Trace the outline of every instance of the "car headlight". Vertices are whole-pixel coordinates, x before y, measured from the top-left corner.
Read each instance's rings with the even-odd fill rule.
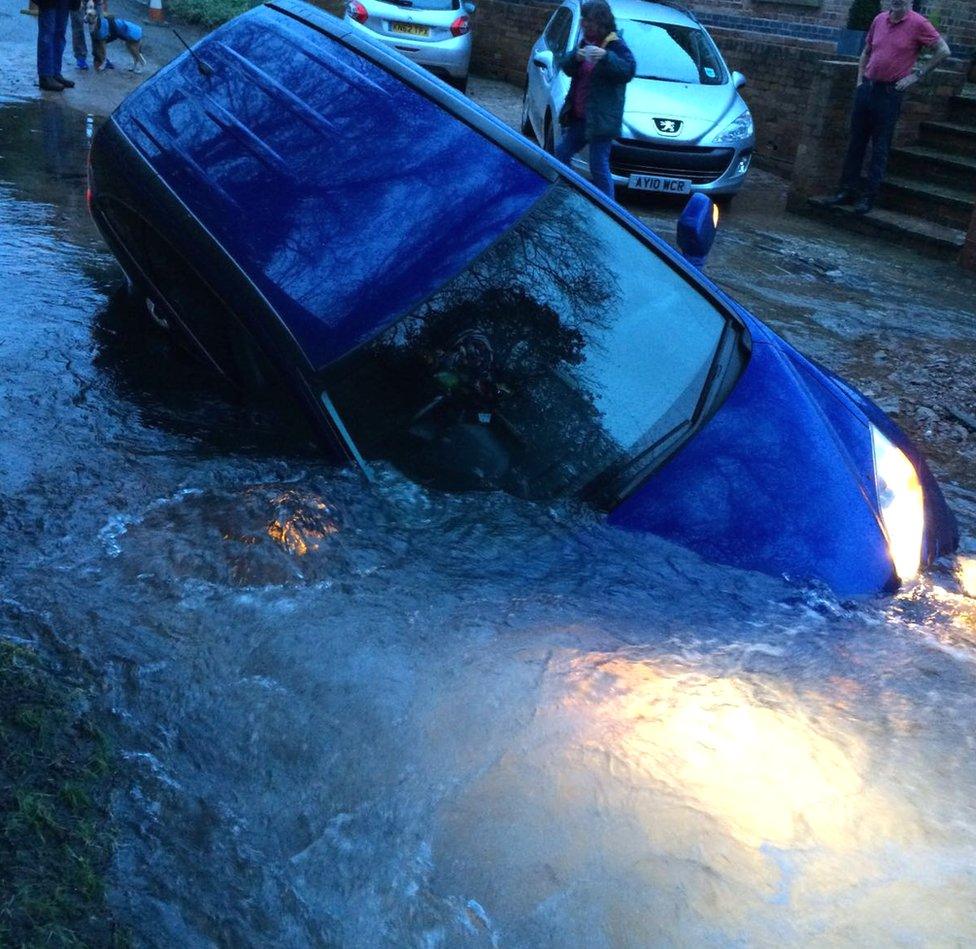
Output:
[[[752,136],[754,131],[754,126],[752,117],[749,111],[745,111],[735,119],[718,135],[714,139],[714,143],[728,143],[739,142]]]
[[[913,578],[919,571],[924,525],[924,503],[923,494],[916,470],[905,454],[880,433],[875,427],[871,426],[876,485],[881,516],[890,554],[898,577],[903,581]]]

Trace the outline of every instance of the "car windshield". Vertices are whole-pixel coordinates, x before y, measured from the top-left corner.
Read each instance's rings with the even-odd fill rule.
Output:
[[[626,23],[620,32],[635,56],[637,68],[636,78],[650,78],[691,84],[720,85],[726,81],[726,71],[719,53],[707,34],[701,29],[670,24],[633,20]]]
[[[493,486],[523,497],[542,498],[576,494],[609,481],[618,487],[646,474],[673,451],[729,388],[741,369],[738,328],[661,257],[589,199],[565,184],[558,184],[517,225],[424,304],[324,374],[327,395],[358,449],[368,458],[387,458],[413,478],[448,489]]]
[[[419,10],[455,10],[460,9],[460,0],[381,0],[384,2],[401,7]]]

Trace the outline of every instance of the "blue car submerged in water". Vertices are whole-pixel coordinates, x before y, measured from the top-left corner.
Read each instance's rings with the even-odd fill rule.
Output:
[[[672,538],[718,561],[801,579],[820,579],[842,594],[890,591],[958,542],[954,521],[923,459],[896,426],[870,401],[805,358],[729,298],[655,236],[565,167],[431,76],[315,7],[285,0],[254,9],[213,33],[132,93],[92,141],[89,200],[94,219],[153,316],[179,334],[221,373],[247,386],[287,389],[302,405],[333,454],[369,470],[371,459],[388,459],[411,477],[447,489],[497,488],[528,498],[579,497],[607,512],[611,523]]]

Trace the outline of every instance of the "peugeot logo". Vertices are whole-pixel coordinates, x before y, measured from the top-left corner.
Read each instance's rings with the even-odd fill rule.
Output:
[[[662,134],[671,135],[675,135],[679,133],[682,125],[682,121],[673,119],[655,118],[654,120],[658,131]]]

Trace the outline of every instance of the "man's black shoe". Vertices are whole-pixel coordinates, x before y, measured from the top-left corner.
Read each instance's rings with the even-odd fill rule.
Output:
[[[53,77],[47,76],[39,77],[39,88],[44,91],[50,91],[63,92],[64,86]]]
[[[66,78],[59,74],[53,78],[63,86],[67,88],[72,88],[75,86],[75,82]]]
[[[846,190],[843,190],[824,200],[824,203],[829,206],[835,206],[853,204],[855,200],[855,196],[850,192]]]
[[[863,197],[856,203],[852,209],[852,212],[857,215],[866,215],[872,208],[872,203],[871,198]]]

